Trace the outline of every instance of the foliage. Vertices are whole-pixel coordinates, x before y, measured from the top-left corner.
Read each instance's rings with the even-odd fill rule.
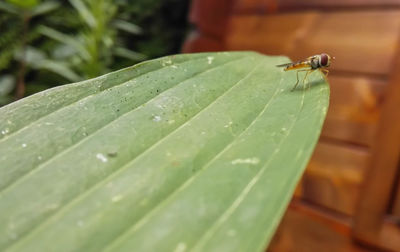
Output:
[[[151,58],[178,52],[185,33],[188,0],[147,1],[109,0],[9,0],[0,3],[0,76],[5,75],[13,77],[13,87],[18,83],[20,88],[27,84],[26,93],[30,94],[55,85],[90,78],[134,64],[146,58]],[[6,103],[11,100],[11,92],[0,98],[0,105]],[[25,89],[19,92],[17,87],[15,93],[25,93]]]
[[[329,102],[329,89],[322,74],[316,70],[309,78],[309,85],[291,92],[297,73],[283,71],[275,66],[289,60],[284,57],[271,57],[249,52],[184,54],[149,61],[93,79],[59,87],[28,97],[0,109],[0,227],[0,250],[13,251],[263,251],[272,236],[317,141]]]
[[[17,98],[21,98],[24,94],[25,88],[26,62],[25,63],[26,48],[27,44],[31,43],[39,37],[36,28],[37,28],[32,22],[32,20],[40,16],[44,16],[59,7],[59,3],[51,1],[42,3],[36,0],[30,0],[26,1],[22,0],[9,0],[6,2],[0,2],[0,9],[4,14],[2,13],[0,21],[0,30],[4,35],[0,40],[0,50],[1,54],[0,59],[0,78],[1,76],[1,72],[11,74],[12,77],[11,82],[13,86],[17,86],[16,94]],[[13,69],[11,65],[13,58],[18,62],[18,67]],[[10,98],[7,94],[3,94],[1,100],[9,100]],[[46,17],[41,21],[46,22]],[[2,81],[0,84],[5,85]]]

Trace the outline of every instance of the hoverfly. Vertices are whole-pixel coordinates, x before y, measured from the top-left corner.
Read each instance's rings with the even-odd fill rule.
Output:
[[[329,70],[325,68],[330,67],[331,61],[332,59],[336,58],[332,57],[325,53],[320,53],[322,54],[311,56],[304,60],[292,63],[280,64],[282,65],[277,65],[277,67],[285,67],[284,71],[294,70],[298,70],[296,74],[297,78],[297,82],[291,90],[292,92],[296,88],[299,82],[299,72],[307,71],[306,72],[306,74],[303,80],[303,84],[305,82],[308,75],[312,72],[318,69],[322,72],[327,76],[329,72]]]

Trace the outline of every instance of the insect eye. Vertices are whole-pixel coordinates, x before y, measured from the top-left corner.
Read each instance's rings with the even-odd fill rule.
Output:
[[[328,55],[324,53],[323,52],[320,56],[320,65],[326,67],[324,66],[328,66]]]

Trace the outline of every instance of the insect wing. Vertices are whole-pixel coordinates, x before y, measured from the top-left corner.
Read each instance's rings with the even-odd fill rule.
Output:
[[[286,63],[284,64],[276,65],[276,67],[287,67],[293,65],[293,63]]]

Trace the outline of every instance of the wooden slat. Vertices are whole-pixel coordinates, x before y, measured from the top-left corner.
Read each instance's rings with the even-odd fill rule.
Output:
[[[307,12],[276,14],[267,16],[253,15],[241,15],[232,17],[229,27],[229,32],[226,37],[227,50],[254,50],[269,54],[285,54],[290,56],[294,59],[301,59],[321,52],[325,52],[337,57],[331,69],[339,71],[373,74],[388,74],[391,68],[392,61],[395,50],[400,29],[400,10],[351,12],[335,12],[329,13]]]
[[[237,0],[235,3],[233,10],[235,14],[246,13],[269,13],[274,12],[278,10],[278,5],[279,5],[278,1],[274,0]]]
[[[360,9],[369,7],[370,8],[379,8],[400,6],[400,1],[396,0],[323,0],[325,1],[317,0],[305,0],[301,1],[295,0],[277,0],[278,2],[279,9],[287,9],[310,8],[321,8],[328,9],[345,8],[349,9],[350,8],[358,8]]]
[[[222,40],[218,39],[219,38],[208,37],[204,35],[202,35],[197,32],[192,32],[187,38],[185,42],[182,47],[181,51],[184,53],[202,52],[207,51],[207,52],[216,51],[223,51],[225,48]]]
[[[345,9],[355,8],[359,9],[372,8],[388,8],[393,7],[400,6],[400,0],[322,0],[301,0],[303,1],[295,0],[238,0],[235,4],[235,13],[260,13],[280,11],[286,10],[311,9],[320,9],[329,10],[341,8],[341,9]]]
[[[302,198],[315,204],[320,205],[338,212],[348,215],[354,215],[357,199],[360,193],[360,189],[363,177],[363,171],[367,164],[368,152],[362,149],[357,149],[335,144],[325,143],[320,141],[317,145],[310,162],[302,179],[299,185],[299,190]]]
[[[358,77],[345,77],[332,74],[328,77],[330,82],[331,90],[330,105],[323,129],[322,136],[368,146],[372,144],[375,134],[377,125],[379,118],[385,85],[385,81],[360,76]]]
[[[389,221],[384,221],[383,225],[382,226],[379,238],[380,244],[379,242],[378,246],[387,250],[390,251],[400,252],[400,227],[397,222],[397,224],[393,223]]]
[[[318,13],[307,12],[309,13],[300,13],[264,16],[250,15],[252,16],[232,16],[226,40],[227,50],[253,50],[268,54],[283,54],[288,55],[293,49],[295,43],[302,34],[306,32],[310,26],[314,23],[318,16]]]
[[[189,21],[194,24],[199,31],[207,36],[214,37],[218,38],[223,36],[225,32],[228,19],[228,17],[231,13],[232,6],[235,0],[217,0],[219,1],[211,0],[193,0],[191,3],[191,9],[189,17]]]
[[[377,135],[371,153],[371,158],[363,185],[363,194],[361,195],[355,220],[354,233],[355,237],[362,241],[373,242],[379,244],[384,244],[379,240],[384,218],[389,209],[389,204],[396,181],[396,177],[399,173],[398,168],[398,164],[400,157],[400,62],[400,46],[399,49],[387,90],[382,110],[381,119],[379,123]]]
[[[353,72],[381,74],[388,74],[392,68],[393,57],[397,46],[400,28],[400,11],[372,11],[368,12],[344,12],[338,13],[322,14],[318,20],[310,30],[303,40],[299,41],[298,46],[292,54],[301,58],[316,52],[326,52],[336,57],[335,63],[332,65],[332,69],[347,72]]]
[[[395,191],[395,197],[394,199],[392,208],[391,213],[395,218],[398,223],[400,223],[400,177],[399,179],[400,174],[398,174],[397,183],[397,185]]]
[[[324,213],[320,210],[315,210],[308,206],[302,203],[293,203],[289,206],[288,210],[283,219],[278,230],[267,251],[272,252],[353,252],[358,252],[375,251],[363,248],[353,243],[350,237],[350,225],[347,219],[340,218],[340,216],[332,216]]]

